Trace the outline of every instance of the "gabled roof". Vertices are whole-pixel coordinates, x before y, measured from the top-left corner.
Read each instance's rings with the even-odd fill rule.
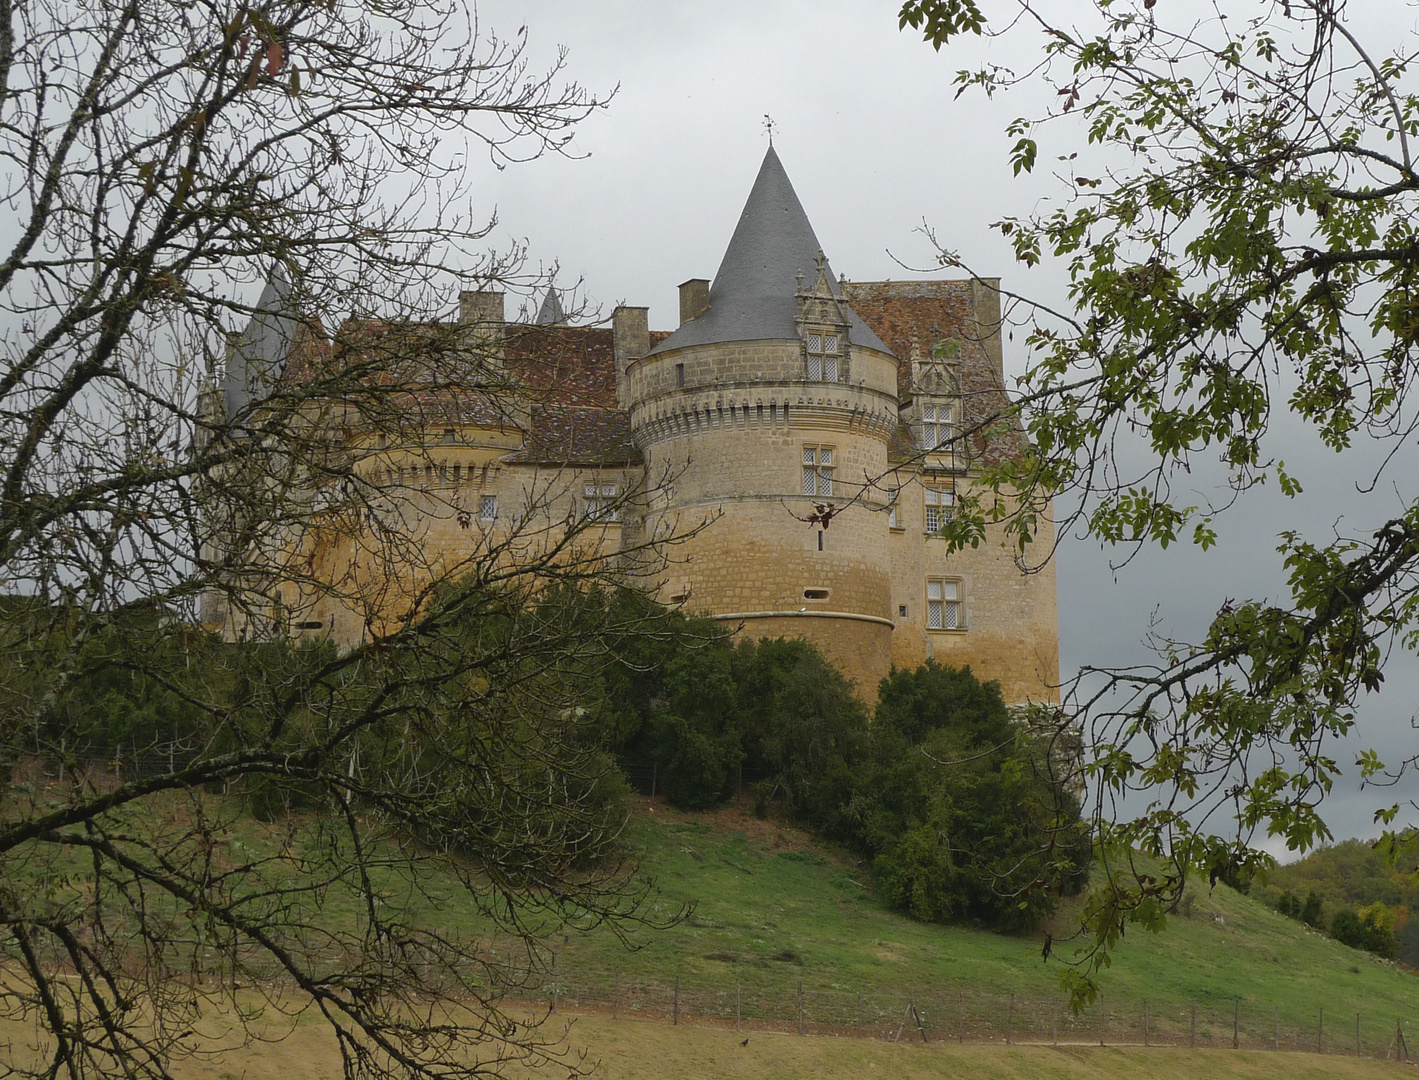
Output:
[[[770,145],[710,290],[708,309],[679,327],[653,353],[695,345],[748,340],[797,340],[798,290],[812,286],[818,277],[821,246],[774,149]],[[890,349],[849,309],[850,343],[890,353]],[[843,294],[830,268],[824,263],[825,279],[834,297]]]

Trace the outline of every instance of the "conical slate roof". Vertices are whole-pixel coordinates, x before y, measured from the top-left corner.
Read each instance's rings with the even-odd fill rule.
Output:
[[[533,323],[540,325],[556,325],[565,321],[564,312],[557,289],[550,285]]]
[[[817,278],[821,246],[776,153],[770,145],[710,290],[707,310],[672,333],[653,353],[689,346],[733,341],[797,339],[798,290],[812,286]],[[890,353],[888,347],[849,309],[850,343]],[[835,296],[843,295],[836,279],[824,263],[826,281]]]
[[[227,357],[223,381],[223,395],[227,418],[233,417],[248,406],[253,397],[262,397],[274,385],[290,355],[297,325],[291,302],[291,286],[279,262],[262,293],[251,318]]]

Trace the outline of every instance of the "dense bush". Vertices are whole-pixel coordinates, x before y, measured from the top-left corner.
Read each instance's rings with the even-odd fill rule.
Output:
[[[1354,948],[1366,950],[1388,959],[1394,958],[1398,951],[1398,945],[1388,910],[1382,905],[1374,905],[1357,912],[1349,908],[1343,908],[1336,912],[1331,924],[1330,933],[1335,940]]]
[[[969,672],[928,663],[912,671],[894,671],[882,684],[872,732],[872,755],[858,775],[857,846],[874,857],[875,874],[888,902],[923,919],[1015,929],[1036,925],[1060,896],[1077,893],[1085,883],[1093,846],[1073,793],[1055,778],[1045,749],[1009,714],[996,683],[982,683]]]
[[[661,640],[631,642],[606,681],[601,726],[616,735],[622,760],[631,765],[653,764],[660,790],[677,806],[695,810],[719,804],[734,795],[742,772],[752,776],[759,806],[778,799],[792,820],[867,857],[883,897],[892,905],[921,919],[1013,929],[1035,925],[1060,895],[1077,892],[1084,884],[1092,847],[1074,795],[1051,774],[1049,757],[1005,707],[998,684],[980,682],[970,672],[928,663],[913,671],[894,671],[880,686],[878,707],[871,721],[845,677],[808,642],[798,639],[743,641],[732,647],[719,629],[684,620]]]

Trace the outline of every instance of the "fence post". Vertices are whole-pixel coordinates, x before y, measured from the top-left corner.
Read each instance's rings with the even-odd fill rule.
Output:
[[[1190,1048],[1195,1048],[1196,1032],[1196,1004],[1195,999],[1190,1002],[1191,1013],[1190,1026],[1190,1035],[1189,1044]]]
[[[1057,1048],[1058,1046],[1058,1025],[1059,1007],[1056,1003],[1053,1008],[1052,1019],[1052,1045]]]
[[[855,1028],[860,1034],[862,1005],[862,998],[861,991],[859,989],[856,994]]]
[[[1320,1006],[1319,1013],[1317,1045],[1317,1054],[1323,1053],[1323,1035],[1324,1009]]]
[[[550,1013],[555,1014],[557,1010],[558,989],[557,968],[557,957],[555,952],[552,957],[551,969],[552,979],[552,996]]]
[[[804,1031],[803,992],[803,988],[801,980],[797,983],[797,1027],[799,1036],[803,1035]]]
[[[1239,1015],[1240,997],[1234,1001],[1234,1028],[1232,1044],[1233,1049],[1239,1049]]]
[[[1355,1052],[1357,1057],[1361,1056],[1361,1014],[1357,1012],[1356,1017],[1356,1025]]]
[[[958,994],[959,1004],[958,1044],[964,1044],[965,1024],[964,992],[963,991]]]
[[[1150,1045],[1149,1038],[1149,1020],[1148,1003],[1146,997],[1143,1000],[1143,1043],[1146,1048]]]
[[[613,987],[612,1010],[612,1020],[618,1019],[619,989],[619,970],[613,970]]]
[[[673,1000],[673,1026],[678,1026],[679,1010],[679,978],[677,974],[674,981]]]
[[[1007,1036],[1006,1041],[1007,1045],[1013,1045],[1013,1021],[1015,1005],[1015,993],[1011,992],[1009,1001],[1007,1024]]]
[[[1274,1043],[1274,1050],[1279,1052],[1279,1009],[1278,1009],[1275,1016]]]
[[[741,1031],[741,983],[736,980],[736,1032]]]

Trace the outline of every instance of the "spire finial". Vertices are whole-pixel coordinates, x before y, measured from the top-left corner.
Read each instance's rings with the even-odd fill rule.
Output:
[[[768,135],[769,145],[772,148],[773,142],[774,131],[777,125],[769,114],[765,113],[763,125]]]

